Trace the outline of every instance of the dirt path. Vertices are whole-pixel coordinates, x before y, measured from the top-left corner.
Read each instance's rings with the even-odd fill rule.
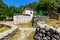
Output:
[[[26,39],[30,34],[31,33],[34,31],[35,31],[36,28],[19,28],[17,29],[21,30],[20,37],[19,36],[17,40],[26,40]],[[0,23],[12,25],[14,25],[13,22],[1,22],[0,20]]]
[[[19,38],[17,39],[20,40],[26,40],[26,36],[27,38],[30,34],[31,33],[36,30],[34,29],[36,28],[18,28],[21,30],[21,34]]]

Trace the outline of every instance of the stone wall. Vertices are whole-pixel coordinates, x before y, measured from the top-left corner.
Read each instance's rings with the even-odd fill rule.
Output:
[[[34,19],[37,19],[37,21],[47,21],[49,18],[49,16],[34,16]]]
[[[34,16],[32,21],[34,22],[32,22],[34,26],[36,26],[38,21],[45,22],[50,18],[47,16]]]
[[[8,26],[9,28],[10,26],[10,29],[0,33],[0,40],[10,40],[10,36],[11,37],[16,34],[16,33],[18,29],[16,26],[9,24],[4,24],[3,22],[3,24]],[[2,23],[1,22],[1,24],[2,24]]]

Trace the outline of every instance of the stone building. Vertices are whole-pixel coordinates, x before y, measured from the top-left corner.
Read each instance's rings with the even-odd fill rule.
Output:
[[[27,14],[31,16],[32,18],[34,14],[34,11],[32,10],[28,10],[28,9],[24,11],[23,14]]]

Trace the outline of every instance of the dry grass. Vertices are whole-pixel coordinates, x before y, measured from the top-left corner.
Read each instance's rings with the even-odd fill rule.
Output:
[[[59,25],[60,25],[60,21],[55,19],[48,19],[48,21],[46,22],[46,24],[54,26],[57,25],[57,23],[59,23]],[[59,27],[60,27],[60,26]]]
[[[27,23],[17,24],[15,24],[19,27],[26,28],[30,27],[29,28],[33,27],[32,26],[32,21],[31,21]]]
[[[4,26],[0,28],[0,32],[2,32],[8,30],[9,28],[5,26]]]
[[[18,37],[20,37],[20,30],[18,30],[16,34],[17,35],[12,36],[11,39],[12,40],[18,40]]]
[[[34,33],[36,32],[32,32],[26,39],[27,40],[34,40]]]
[[[58,20],[54,19],[48,19],[48,21],[46,23],[49,25],[54,25],[59,22]]]

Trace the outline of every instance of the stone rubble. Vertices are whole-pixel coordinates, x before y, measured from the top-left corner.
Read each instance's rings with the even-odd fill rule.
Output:
[[[43,23],[42,25],[41,21],[39,24],[38,22],[38,27],[37,27],[34,35],[34,39],[37,40],[60,40],[60,34],[59,30],[58,30],[55,28],[51,26],[50,28],[48,25],[47,25]],[[42,28],[42,26],[43,26],[43,27]],[[48,28],[48,29],[47,30],[47,28]]]

